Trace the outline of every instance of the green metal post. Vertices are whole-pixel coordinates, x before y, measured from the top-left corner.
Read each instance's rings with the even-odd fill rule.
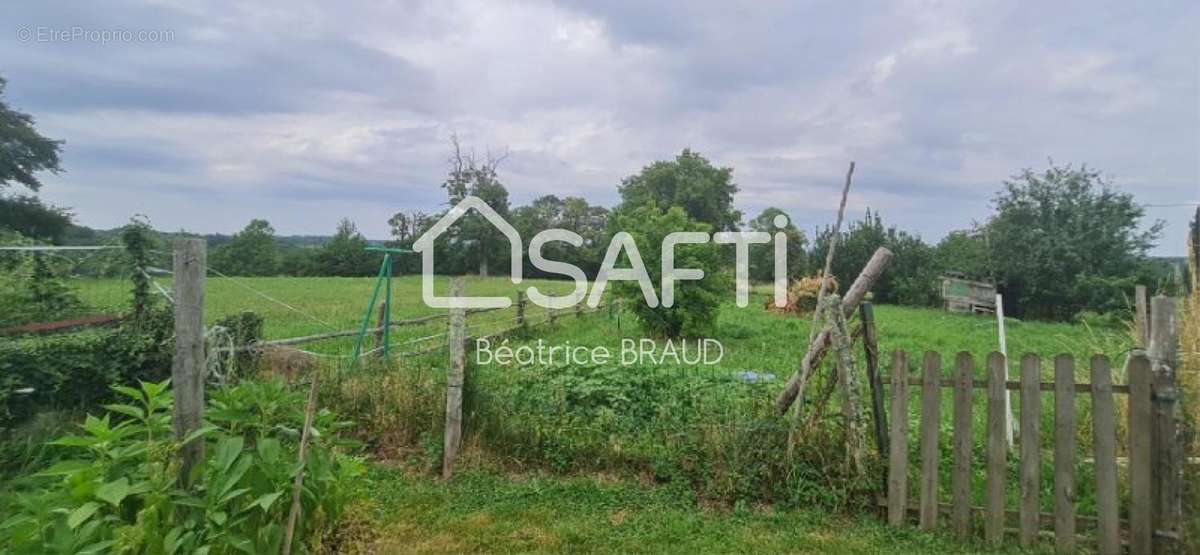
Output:
[[[382,264],[377,279],[370,301],[364,315],[354,350],[351,365],[353,367],[357,365],[359,357],[362,352],[363,343],[365,339],[367,329],[369,325],[374,306],[377,300],[383,280],[385,270],[387,269],[385,256],[385,264]]]

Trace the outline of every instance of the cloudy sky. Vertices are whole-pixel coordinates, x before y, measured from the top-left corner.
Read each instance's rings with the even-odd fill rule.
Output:
[[[1173,205],[1200,202],[1200,4],[1193,2],[1040,2],[1019,6],[1012,2],[758,2],[746,9],[724,0],[675,2],[308,2],[294,0],[233,6],[222,2],[31,2],[5,5],[0,32],[0,74],[9,79],[8,102],[34,115],[43,134],[65,140],[63,175],[45,177],[44,199],[74,208],[82,224],[111,228],[142,212],[159,228],[232,233],[253,217],[267,217],[282,234],[329,234],[340,217],[351,217],[370,238],[386,238],[388,216],[399,209],[439,210],[451,134],[477,151],[509,152],[500,170],[516,204],[546,193],[581,195],[599,204],[614,205],[619,179],[688,146],[736,172],[739,208],[752,215],[768,205],[784,208],[805,230],[831,221],[846,163],[859,163],[849,209],[855,216],[868,207],[931,241],[988,216],[990,199],[1004,179],[1023,168],[1070,162],[1098,167],[1144,204]],[[1159,254],[1181,254],[1190,206],[1152,206],[1147,213],[1168,223]],[[131,30],[133,41],[101,42],[98,31]]]

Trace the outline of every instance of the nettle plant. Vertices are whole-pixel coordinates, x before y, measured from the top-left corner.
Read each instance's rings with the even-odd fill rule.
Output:
[[[11,515],[0,523],[0,553],[278,553],[281,547],[293,480],[299,470],[296,455],[303,400],[278,382],[248,383],[213,393],[210,423],[185,439],[206,441],[206,459],[195,467],[190,488],[178,485],[178,446],[171,429],[172,396],[167,381],[141,384],[139,389],[119,386],[112,388],[130,402],[105,406],[108,413],[101,417],[88,415],[79,432],[51,441],[71,457],[35,474],[19,479],[13,488],[18,491],[0,503],[0,512]],[[328,434],[315,433],[309,451],[302,500],[302,515],[295,536],[312,544],[329,531],[349,499],[354,478],[364,470],[361,461],[341,453],[330,432],[340,426],[333,414],[323,410],[314,423],[314,430],[325,430]]]

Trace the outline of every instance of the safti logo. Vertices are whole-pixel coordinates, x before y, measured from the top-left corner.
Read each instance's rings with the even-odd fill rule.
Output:
[[[710,242],[735,245],[735,274],[736,302],[739,307],[747,307],[749,296],[749,245],[774,243],[774,301],[777,307],[786,306],[786,266],[787,240],[784,232],[719,232],[711,235],[703,232],[677,232],[668,234],[660,244],[662,265],[661,302],[648,274],[633,236],[624,232],[617,232],[611,240],[595,282],[589,290],[587,277],[583,270],[573,264],[545,259],[541,252],[543,246],[550,241],[564,242],[576,247],[583,246],[583,237],[569,230],[550,229],[537,233],[530,242],[530,262],[539,270],[572,278],[575,285],[573,293],[557,296],[543,294],[535,285],[527,288],[527,296],[534,303],[548,309],[569,308],[585,300],[590,308],[598,307],[609,281],[637,281],[648,307],[673,307],[675,283],[679,281],[704,279],[704,270],[692,268],[675,268],[674,263],[674,247],[679,244],[701,244]],[[510,278],[515,285],[522,281],[523,241],[516,230],[479,197],[468,196],[456,205],[413,244],[414,251],[422,253],[422,296],[425,303],[432,308],[505,308],[513,305],[509,297],[442,297],[434,295],[434,241],[470,210],[475,209],[507,238],[510,244],[511,267]],[[631,268],[613,268],[623,249],[630,261]],[[788,224],[786,216],[777,215],[772,223],[779,230]]]

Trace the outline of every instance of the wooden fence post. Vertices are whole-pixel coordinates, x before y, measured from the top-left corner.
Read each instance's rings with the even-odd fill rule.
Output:
[[[1019,540],[1022,547],[1029,548],[1036,543],[1040,526],[1039,513],[1041,450],[1040,440],[1041,398],[1040,390],[1041,376],[1040,358],[1032,353],[1021,356],[1020,395],[1021,406],[1020,460]]]
[[[1112,379],[1109,360],[1102,355],[1095,355],[1091,361],[1091,374],[1093,409],[1092,413],[1096,483],[1096,499],[1098,523],[1097,542],[1100,555],[1117,555],[1121,552],[1116,460],[1115,431],[1115,411],[1112,394]]]
[[[1151,435],[1153,427],[1152,389],[1153,377],[1149,359],[1139,350],[1133,350],[1127,363],[1127,377],[1129,384],[1129,408],[1128,412],[1130,493],[1130,525],[1129,542],[1131,555],[1151,554],[1153,530],[1152,464],[1153,460]]]
[[[891,405],[892,415],[890,431],[888,485],[888,518],[891,525],[899,527],[904,525],[907,514],[908,446],[908,370],[906,353],[900,349],[892,352],[891,379]]]
[[[871,393],[875,440],[878,451],[880,457],[887,456],[889,451],[888,442],[888,426],[887,415],[884,402],[884,392],[879,367],[878,337],[874,318],[872,302],[864,302],[860,307],[860,316],[863,335],[865,361]]]
[[[987,398],[987,466],[985,520],[985,541],[994,546],[1002,543],[1005,512],[1005,482],[1007,447],[1005,439],[1005,421],[1006,365],[1006,356],[997,352],[991,352],[987,360],[988,379]]]
[[[174,393],[174,407],[173,422],[176,439],[181,441],[202,425],[205,375],[204,308],[206,264],[206,239],[184,238],[175,240],[173,266],[175,352],[172,361],[172,381]],[[190,485],[192,469],[203,461],[204,445],[203,439],[196,439],[180,447],[180,482],[185,486]]]
[[[447,372],[447,386],[444,455],[442,469],[442,479],[451,478],[455,458],[461,443],[462,423],[462,403],[465,368],[466,310],[461,308],[450,308],[448,338],[449,346],[449,364]],[[451,279],[450,292],[451,297],[461,297],[463,293],[463,281],[461,277]]]
[[[1176,385],[1176,375],[1178,336],[1175,299],[1163,296],[1155,296],[1151,301],[1149,355],[1153,376],[1152,388],[1153,416],[1152,450],[1153,456],[1154,528],[1174,535],[1178,533],[1181,512],[1182,480],[1182,453],[1177,432],[1177,409],[1178,391]],[[1156,551],[1166,550],[1168,546],[1162,545]]]
[[[954,386],[953,435],[952,451],[953,455],[952,482],[952,501],[951,524],[960,538],[968,538],[971,530],[971,505],[972,419],[973,359],[969,352],[963,351],[956,355]]]
[[[1136,346],[1144,349],[1147,348],[1150,340],[1150,325],[1148,313],[1147,294],[1147,288],[1143,285],[1137,285],[1135,288],[1135,305],[1136,309],[1135,318],[1135,338]]]
[[[938,353],[930,351],[925,353],[923,363],[921,435],[921,481],[919,518],[920,528],[925,531],[931,531],[936,528],[938,517],[938,497],[939,487],[938,468],[939,464],[940,394],[941,361]]]
[[[583,305],[582,301],[578,302],[574,305],[574,314],[577,319],[582,317],[582,309]]]
[[[1075,471],[1076,434],[1074,365],[1072,355],[1060,354],[1054,359],[1055,373],[1055,439],[1054,454],[1055,530],[1056,550],[1060,553],[1073,553],[1075,549],[1075,504],[1076,500]]]

